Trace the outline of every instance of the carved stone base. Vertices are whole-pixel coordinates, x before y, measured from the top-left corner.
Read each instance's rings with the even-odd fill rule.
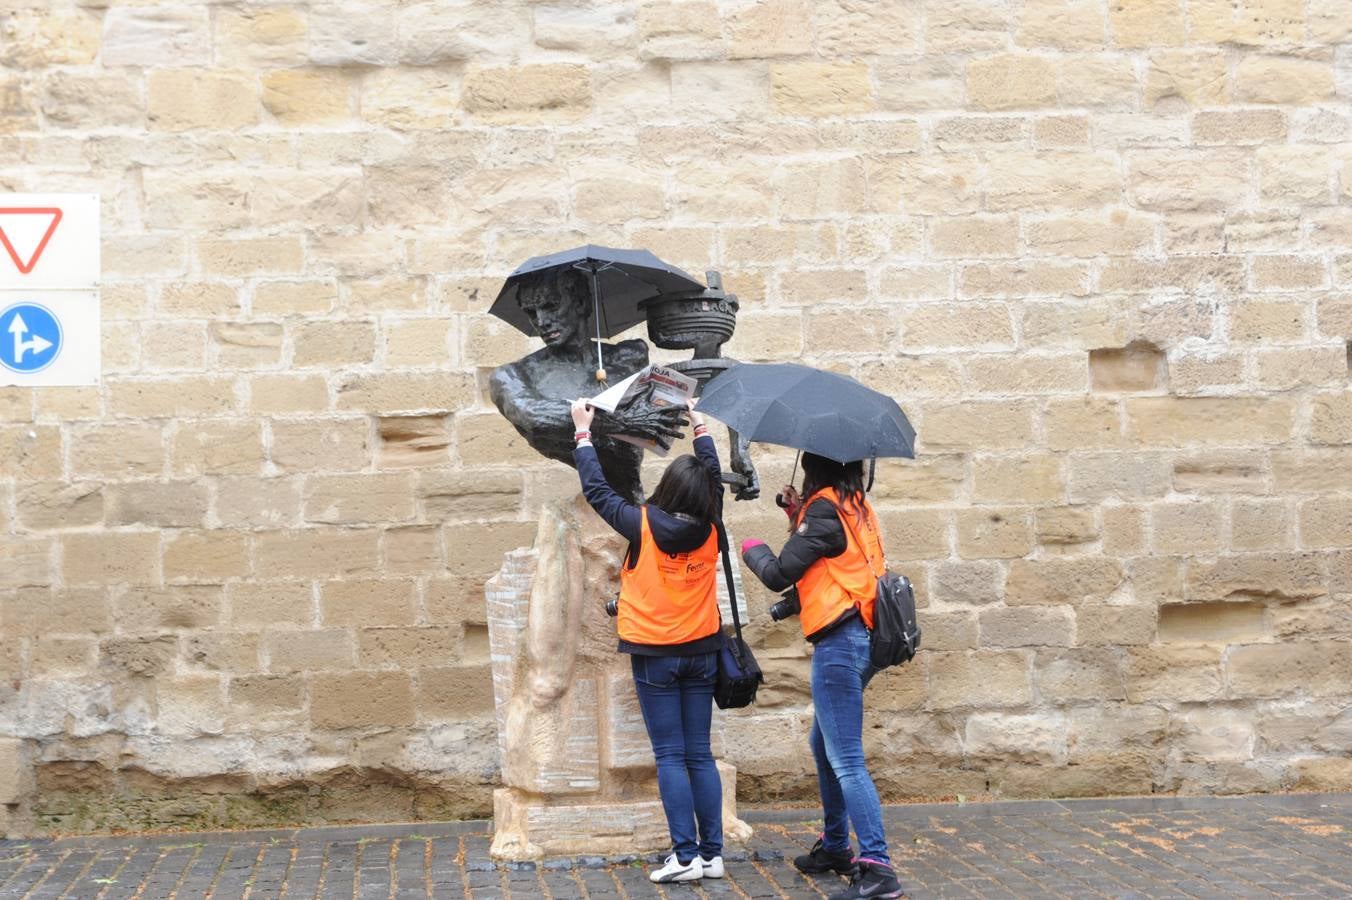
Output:
[[[508,788],[499,788],[494,793],[494,838],[490,852],[495,858],[518,861],[558,856],[645,854],[670,850],[670,841],[664,811],[659,799],[569,803]],[[725,841],[745,842],[752,835],[750,826],[735,816],[736,771],[734,767],[719,760],[718,766],[723,786],[723,824]]]
[[[628,656],[617,653],[614,620],[604,614],[604,601],[615,595],[624,543],[580,499],[544,506],[534,548],[508,552],[501,570],[487,585],[488,619],[503,787],[494,793],[495,835],[491,853],[499,859],[528,860],[553,855],[607,855],[659,851],[669,847],[670,840],[657,790],[655,763],[635,694]],[[745,841],[752,829],[736,816],[736,771],[730,764],[718,763],[724,789],[724,840]],[[715,709],[711,738],[715,756],[722,750],[722,715]]]

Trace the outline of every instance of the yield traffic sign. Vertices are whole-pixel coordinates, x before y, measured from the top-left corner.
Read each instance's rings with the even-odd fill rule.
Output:
[[[63,214],[59,207],[10,207],[0,206],[0,243],[21,274],[29,274],[40,259],[62,218]]]
[[[0,194],[0,290],[84,290],[97,288],[100,280],[99,197],[94,194]]]

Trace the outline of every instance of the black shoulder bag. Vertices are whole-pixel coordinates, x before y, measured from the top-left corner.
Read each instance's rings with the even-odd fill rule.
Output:
[[[715,520],[734,625],[735,637],[720,630],[722,644],[718,652],[718,671],[714,694],[715,701],[720,709],[739,708],[747,706],[754,702],[758,687],[763,682],[763,674],[750,649],[743,638],[725,528],[720,520]]]

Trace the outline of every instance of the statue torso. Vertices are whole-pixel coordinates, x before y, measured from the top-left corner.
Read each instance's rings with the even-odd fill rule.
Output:
[[[614,384],[633,374],[648,364],[648,347],[642,340],[631,340],[615,345],[602,345],[602,354],[608,377],[608,383],[599,383],[595,377],[595,364],[564,364],[545,348],[512,364],[534,388],[539,397],[569,401],[594,396]]]

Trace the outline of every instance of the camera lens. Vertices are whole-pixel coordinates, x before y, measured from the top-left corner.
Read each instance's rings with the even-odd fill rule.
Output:
[[[780,600],[770,606],[768,611],[773,621],[779,621],[799,613],[801,609],[797,590],[792,588],[784,594]]]

